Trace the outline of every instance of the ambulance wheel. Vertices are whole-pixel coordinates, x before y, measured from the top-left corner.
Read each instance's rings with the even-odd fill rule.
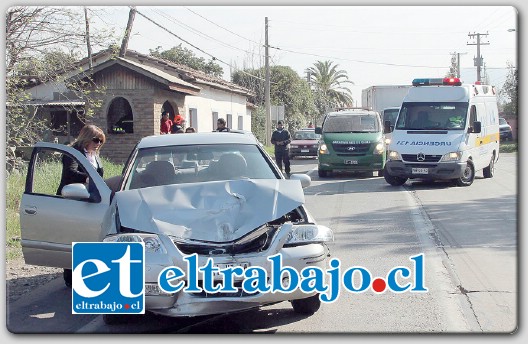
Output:
[[[492,156],[492,157],[489,165],[483,169],[483,174],[484,178],[491,178],[494,176],[495,170],[495,155]]]
[[[468,160],[467,164],[462,176],[460,178],[456,179],[455,178],[456,185],[461,186],[469,186],[473,183],[475,175],[475,172],[473,163],[469,160]]]
[[[65,284],[68,288],[72,288],[72,270],[70,269],[64,269],[63,272],[63,277]]]
[[[318,176],[322,178],[327,177],[328,175],[328,171],[323,170],[319,169],[318,170]]]
[[[400,186],[404,184],[407,180],[407,178],[398,177],[396,176],[392,176],[386,171],[384,171],[383,176],[387,183],[393,186]]]
[[[292,300],[291,302],[294,312],[300,314],[307,314],[309,315],[313,314],[320,308],[321,302],[318,294],[317,294],[307,298]]]

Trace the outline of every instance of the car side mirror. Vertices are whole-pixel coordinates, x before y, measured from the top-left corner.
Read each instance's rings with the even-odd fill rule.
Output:
[[[475,134],[481,133],[481,122],[479,121],[474,121],[472,127],[471,127],[468,128],[468,133],[477,133]]]
[[[290,180],[299,180],[301,183],[302,188],[305,188],[311,185],[311,177],[306,174],[291,174],[290,176]]]
[[[61,192],[61,195],[65,198],[70,199],[83,200],[87,200],[90,198],[90,194],[87,189],[85,185],[80,183],[72,183],[74,184],[69,184],[64,186]]]
[[[316,127],[315,129],[315,133],[318,134],[322,134],[322,128],[320,127]]]

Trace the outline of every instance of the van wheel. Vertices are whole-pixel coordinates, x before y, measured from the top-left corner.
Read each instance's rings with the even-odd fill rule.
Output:
[[[318,170],[318,176],[322,178],[327,177],[328,175],[328,171],[323,170],[319,169]]]
[[[291,302],[294,312],[300,314],[307,314],[309,315],[313,314],[320,308],[321,302],[318,294],[317,294],[307,298],[292,300]]]
[[[69,288],[72,288],[72,270],[70,269],[64,269],[63,272],[63,277],[65,285]]]
[[[475,175],[475,172],[473,163],[469,160],[468,159],[467,164],[462,176],[460,178],[456,179],[455,178],[456,185],[461,186],[469,186],[473,183]]]
[[[387,183],[393,186],[400,186],[404,184],[407,180],[407,178],[398,177],[396,176],[391,176],[387,171],[383,171],[383,176]]]
[[[494,176],[495,170],[495,155],[492,156],[492,157],[489,165],[483,169],[483,174],[484,178],[491,178]]]

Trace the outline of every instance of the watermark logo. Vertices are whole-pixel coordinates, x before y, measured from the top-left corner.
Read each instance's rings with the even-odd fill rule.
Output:
[[[144,291],[145,271],[144,242],[99,242],[97,243],[73,243],[72,252],[72,314],[144,314]]]

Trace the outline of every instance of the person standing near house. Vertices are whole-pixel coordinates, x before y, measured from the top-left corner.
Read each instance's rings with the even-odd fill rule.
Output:
[[[216,131],[219,132],[229,132],[230,130],[231,129],[226,126],[226,120],[223,118],[218,118],[217,123],[217,127]]]
[[[171,133],[179,133],[183,132],[184,119],[181,115],[177,114],[174,118],[173,123],[171,130]]]
[[[170,120],[168,111],[164,111],[162,114],[161,122],[160,127],[160,134],[169,134],[171,133],[171,129],[173,125],[173,122]]]
[[[289,178],[290,172],[290,168],[289,151],[291,139],[290,133],[283,126],[283,121],[278,121],[277,125],[277,129],[273,132],[271,138],[271,142],[274,146],[275,159],[277,164],[281,171],[283,171],[283,162],[284,164],[284,171]]]

